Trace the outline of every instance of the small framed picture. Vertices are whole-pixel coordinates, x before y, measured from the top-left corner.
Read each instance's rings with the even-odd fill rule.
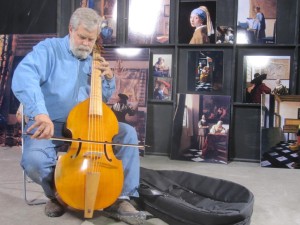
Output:
[[[153,76],[158,77],[172,77],[172,70],[171,72],[172,64],[172,54],[153,54],[153,60],[152,58],[153,64]]]
[[[154,80],[153,97],[154,100],[167,101],[171,101],[172,99],[172,78],[160,77],[155,77]]]
[[[234,38],[234,31],[232,27],[228,26],[218,26],[217,29],[216,35],[217,37],[216,44],[233,44],[235,39]]]
[[[223,87],[223,51],[188,51],[188,91],[205,92],[220,91]]]

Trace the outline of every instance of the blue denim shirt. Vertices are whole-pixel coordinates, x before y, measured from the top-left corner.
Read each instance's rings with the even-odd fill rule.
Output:
[[[34,118],[37,114],[48,114],[53,121],[61,122],[65,122],[70,111],[75,105],[89,97],[90,89],[90,81],[92,57],[90,56],[84,60],[80,60],[73,55],[69,47],[69,37],[68,35],[63,38],[48,38],[34,46],[33,51],[27,54],[17,67],[14,72],[12,83],[12,89],[15,95],[24,106],[24,114],[30,118]],[[104,103],[108,101],[115,89],[115,78],[110,80],[102,79],[102,95]]]

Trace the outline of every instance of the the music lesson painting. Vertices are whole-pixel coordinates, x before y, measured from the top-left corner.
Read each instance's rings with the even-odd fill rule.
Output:
[[[134,127],[137,131],[139,142],[142,146],[145,142],[147,107],[147,88],[149,72],[149,62],[150,52],[148,48],[110,48],[105,50],[102,54],[110,64],[110,66],[113,71],[116,81],[116,90],[107,103],[115,113],[119,121],[127,123]]]

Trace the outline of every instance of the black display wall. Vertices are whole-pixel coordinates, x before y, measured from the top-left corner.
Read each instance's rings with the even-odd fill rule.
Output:
[[[224,55],[224,74],[223,89],[218,92],[207,94],[230,95],[232,100],[229,151],[230,160],[255,161],[259,161],[260,155],[260,104],[253,104],[243,103],[243,91],[244,87],[243,66],[243,57],[246,55],[291,55],[290,94],[299,94],[299,70],[298,66],[299,58],[299,24],[300,0],[277,0],[277,11],[276,44],[255,45],[235,44],[219,44],[191,45],[178,43],[180,26],[179,22],[180,4],[187,2],[197,2],[200,4],[204,2],[215,2],[216,8],[216,26],[232,26],[236,32],[237,24],[237,20],[238,0],[210,0],[202,1],[180,0],[170,0],[170,35],[168,44],[152,44],[138,45],[126,43],[129,0],[118,0],[117,39],[117,43],[113,45],[105,45],[106,48],[115,47],[133,47],[150,48],[151,55],[165,53],[173,55],[172,68],[173,86],[172,101],[159,101],[151,99],[153,95],[152,87],[148,87],[148,102],[147,131],[146,144],[150,146],[146,148],[146,154],[165,155],[169,155],[171,151],[172,129],[172,123],[174,110],[176,106],[176,93],[196,93],[188,91],[187,78],[187,56],[189,51],[222,51]],[[55,1],[49,0],[39,1],[52,5],[42,10],[46,10],[35,23],[34,27],[30,27],[30,32],[52,32],[54,26],[59,36],[67,35],[69,17],[74,9],[80,6],[80,0],[68,1],[61,0]],[[0,33],[14,32],[16,30],[3,30],[3,26],[7,24],[7,20],[0,20]],[[20,24],[18,31],[26,32],[25,27]],[[6,2],[14,2],[1,0],[1,11],[3,11],[2,5]],[[153,79],[149,75],[149,85]],[[10,8],[16,12],[21,12],[14,8]],[[56,2],[56,7],[49,3]],[[149,63],[151,75],[151,66],[153,62]],[[56,26],[52,25],[55,18]],[[142,21],[148,18],[141,18]],[[32,0],[32,3],[37,2]]]
[[[167,103],[156,102],[149,100],[149,105],[151,109],[155,108],[162,110],[170,107],[170,103],[174,110],[176,106],[176,93],[193,93],[188,90],[187,77],[188,51],[222,51],[224,55],[224,78],[222,91],[213,93],[220,95],[230,95],[232,99],[231,123],[229,149],[229,154],[230,160],[251,161],[259,161],[260,157],[260,104],[255,104],[243,103],[244,78],[243,75],[243,57],[246,55],[287,55],[291,57],[290,88],[290,94],[298,94],[299,90],[298,66],[299,36],[299,1],[293,0],[277,0],[277,19],[276,36],[277,40],[276,44],[253,45],[237,44],[230,45],[220,44],[196,45],[182,44],[178,43],[180,4],[186,2],[192,2],[187,0],[179,0],[175,1],[171,1],[171,10],[175,12],[171,18],[170,33],[170,44],[165,46],[160,46],[160,51],[163,52],[165,48],[174,50],[175,56],[174,64],[175,82],[176,89],[174,89],[173,102]],[[154,135],[147,136],[147,144],[153,146],[147,150],[147,154],[164,154],[169,155],[171,146],[169,142],[172,136],[172,116],[170,111],[170,118],[164,113],[156,113],[149,111],[148,117],[147,132]],[[232,26],[236,32],[238,0],[217,0],[211,2],[216,2],[216,26]],[[170,133],[165,133],[162,137],[160,132],[155,133],[163,126],[168,126]],[[158,46],[150,46],[153,52]],[[196,1],[200,4],[207,1]],[[148,97],[151,98],[151,92]]]

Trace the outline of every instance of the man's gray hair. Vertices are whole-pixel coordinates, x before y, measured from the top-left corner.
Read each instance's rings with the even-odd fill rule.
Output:
[[[101,19],[98,13],[94,10],[90,8],[82,7],[80,7],[74,11],[70,19],[70,21],[69,25],[70,25],[72,29],[76,29],[80,26],[78,25],[83,25],[86,29],[90,31],[96,28],[100,31],[100,27]]]

